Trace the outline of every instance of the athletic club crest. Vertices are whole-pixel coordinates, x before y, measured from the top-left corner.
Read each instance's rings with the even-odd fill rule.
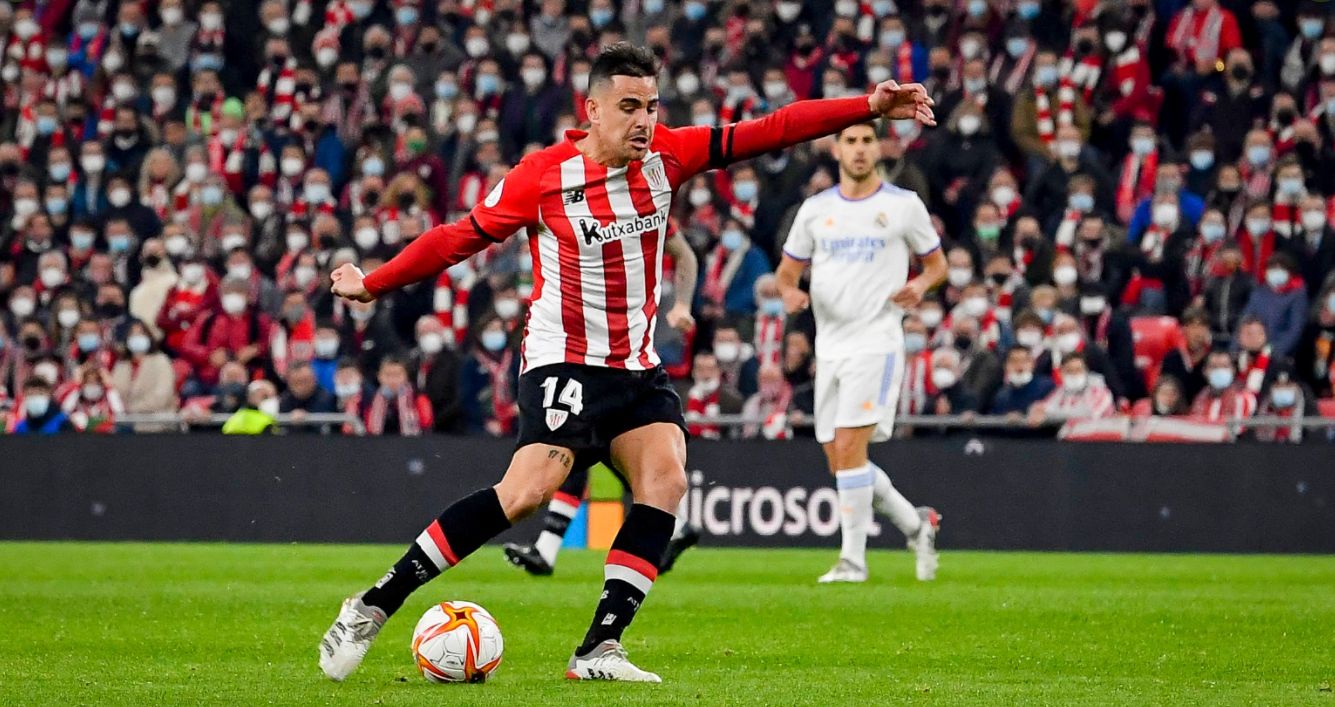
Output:
[[[545,421],[550,430],[554,431],[561,427],[567,421],[569,413],[565,410],[548,408],[550,409],[546,409]]]
[[[661,162],[655,161],[654,163],[644,165],[643,174],[650,187],[655,190],[662,190],[667,189],[667,183]]]

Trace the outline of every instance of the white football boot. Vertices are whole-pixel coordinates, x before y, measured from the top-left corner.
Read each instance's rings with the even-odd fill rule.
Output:
[[[360,665],[369,648],[388,618],[384,610],[364,604],[361,599],[363,593],[358,593],[344,600],[336,620],[326,633],[320,644],[319,664],[326,676],[335,681],[342,681]]]
[[[858,565],[850,560],[841,558],[833,568],[818,579],[818,583],[824,584],[831,583],[861,583],[867,581],[868,575],[867,568]]]
[[[942,516],[933,508],[924,506],[917,509],[921,522],[918,532],[908,540],[907,546],[914,551],[916,556],[916,576],[919,581],[930,581],[935,579],[938,563],[938,554],[935,544],[935,540],[939,529]]]
[[[567,679],[578,680],[598,680],[655,683],[662,683],[661,678],[656,674],[642,670],[630,662],[626,650],[617,640],[611,639],[602,642],[584,656],[575,655],[571,657],[565,675]]]

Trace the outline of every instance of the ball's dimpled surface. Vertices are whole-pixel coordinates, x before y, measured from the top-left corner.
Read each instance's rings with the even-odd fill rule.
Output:
[[[500,664],[503,651],[503,639],[498,625],[490,613],[475,603],[463,601],[446,601],[433,606],[424,613],[414,629],[412,644],[414,659],[425,678],[433,682],[483,682]]]

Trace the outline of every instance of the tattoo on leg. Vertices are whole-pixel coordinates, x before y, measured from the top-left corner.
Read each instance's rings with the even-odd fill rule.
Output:
[[[559,450],[550,450],[548,457],[549,459],[558,459],[563,466],[568,469],[571,467],[573,461],[571,456]]]

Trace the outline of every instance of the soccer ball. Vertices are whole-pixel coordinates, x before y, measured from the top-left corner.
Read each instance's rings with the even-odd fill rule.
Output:
[[[446,601],[433,606],[424,613],[414,629],[412,645],[414,659],[425,679],[434,682],[484,682],[502,661],[503,639],[497,622],[482,606],[466,601]]]

